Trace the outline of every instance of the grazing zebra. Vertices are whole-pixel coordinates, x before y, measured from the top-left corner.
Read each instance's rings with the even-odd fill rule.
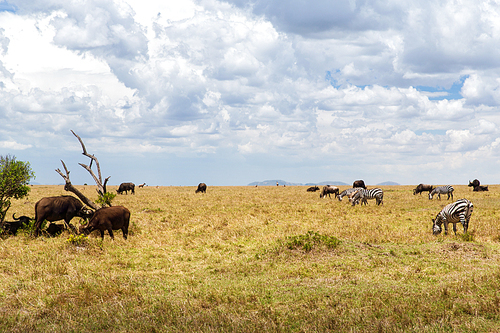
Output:
[[[356,205],[361,199],[361,205],[363,204],[367,205],[367,200],[370,199],[376,199],[376,204],[378,205],[383,204],[383,193],[382,189],[378,188],[375,188],[371,189],[361,189],[356,192],[350,200],[352,204],[352,206]]]
[[[470,218],[473,211],[473,204],[469,200],[465,199],[461,199],[449,204],[444,207],[437,215],[435,219],[432,219],[433,225],[433,234],[439,234],[442,230],[441,225],[444,224],[445,232],[445,236],[448,232],[448,223],[453,223],[453,229],[456,236],[456,223],[460,222],[463,226],[465,234],[467,231]]]
[[[450,185],[446,185],[444,186],[437,187],[429,193],[429,200],[433,200],[432,199],[435,193],[436,195],[437,193],[439,201],[441,199],[440,196],[442,194],[448,194],[447,200],[450,199],[450,194],[453,201],[453,194],[454,188]]]
[[[359,187],[357,188],[349,188],[341,192],[337,197],[339,201],[342,201],[342,198],[345,196],[347,196],[352,193],[359,190],[364,189]]]

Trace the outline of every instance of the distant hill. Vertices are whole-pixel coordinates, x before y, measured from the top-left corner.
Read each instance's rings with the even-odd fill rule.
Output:
[[[315,183],[309,183],[303,184],[307,186],[322,185],[320,186],[329,185],[344,186],[348,186],[349,184],[343,182],[337,181],[321,181],[323,182]]]
[[[395,182],[389,181],[388,181],[381,183],[377,184],[377,186],[399,186],[400,184]]]
[[[247,185],[250,186],[276,186],[276,183],[280,184],[278,185],[281,186],[285,185],[288,186],[292,186],[303,185],[299,183],[292,183],[282,180],[264,180],[266,181],[258,182],[253,182]]]
[[[320,186],[327,185],[339,185],[344,186],[349,185],[343,182],[337,181],[324,181],[316,183],[308,183],[304,184],[300,183],[293,183],[282,180],[264,180],[266,181],[257,182],[253,182],[247,185],[250,186],[276,186],[276,183],[278,183],[280,187],[284,185],[289,186],[312,186],[316,185]]]
[[[327,185],[344,186],[352,186],[344,182],[338,181],[324,181],[316,183],[304,183],[306,184],[298,183],[293,183],[282,180],[266,180],[259,182],[253,182],[247,185],[250,186],[276,186],[276,182],[281,186],[285,185],[288,186],[312,186],[316,185],[321,186]],[[378,186],[397,186],[401,184],[394,182],[390,181],[386,181],[375,185]]]

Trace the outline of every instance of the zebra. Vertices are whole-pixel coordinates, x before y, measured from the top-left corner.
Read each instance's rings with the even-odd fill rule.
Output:
[[[456,236],[456,223],[459,222],[463,225],[464,233],[466,233],[468,228],[469,221],[473,211],[473,203],[466,199],[460,199],[455,202],[449,204],[444,207],[437,215],[435,219],[432,219],[433,225],[433,234],[435,235],[440,234],[442,230],[441,225],[444,224],[445,232],[445,236],[448,232],[448,223],[453,223],[453,229]]]
[[[345,196],[347,196],[352,193],[359,190],[364,189],[359,187],[357,188],[349,188],[341,192],[337,197],[339,201],[342,201],[342,198]]]
[[[367,205],[367,200],[370,199],[376,199],[376,204],[378,205],[383,204],[383,190],[379,188],[374,188],[372,189],[362,189],[358,190],[350,200],[352,204],[352,206],[356,205],[361,199],[361,204],[363,204]]]
[[[450,185],[446,185],[444,186],[436,187],[436,188],[432,190],[429,194],[429,200],[433,200],[432,199],[435,193],[436,194],[438,195],[438,199],[440,200],[440,194],[448,194],[447,200],[451,198],[453,201],[453,194],[454,188]]]

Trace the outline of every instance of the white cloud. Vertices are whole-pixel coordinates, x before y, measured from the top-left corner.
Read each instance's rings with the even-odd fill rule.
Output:
[[[430,177],[449,176],[443,167],[435,176],[431,171],[452,156],[456,170],[466,170],[474,161],[457,162],[482,151],[497,157],[499,88],[499,8],[490,3],[440,1],[399,2],[355,1],[284,2],[277,0],[262,2],[202,0],[181,2],[170,1],[104,0],[78,1],[11,1],[20,10],[0,13],[0,117],[4,125],[0,132],[0,142],[17,142],[22,149],[54,152],[61,143],[72,139],[68,132],[70,127],[108,154],[130,152],[145,154],[151,159],[167,153],[196,159],[200,154],[251,157],[255,155],[277,158],[282,165],[310,160],[316,169],[324,163],[343,165],[345,178],[352,172],[366,172],[375,178],[376,172],[349,167],[353,160],[371,167],[366,158],[391,177],[395,171],[420,161]],[[464,77],[460,99],[449,100],[447,91]],[[435,91],[421,92],[418,86],[434,87]],[[3,144],[0,154],[15,148]]]
[[[0,148],[10,150],[23,150],[33,147],[30,145],[23,144],[13,141],[0,141]]]

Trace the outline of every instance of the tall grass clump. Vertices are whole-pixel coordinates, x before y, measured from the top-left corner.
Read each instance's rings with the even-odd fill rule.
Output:
[[[288,249],[301,249],[307,252],[311,251],[315,247],[325,247],[328,249],[334,249],[340,244],[340,240],[335,237],[321,234],[313,231],[309,231],[303,235],[291,236],[287,236],[283,243]]]

